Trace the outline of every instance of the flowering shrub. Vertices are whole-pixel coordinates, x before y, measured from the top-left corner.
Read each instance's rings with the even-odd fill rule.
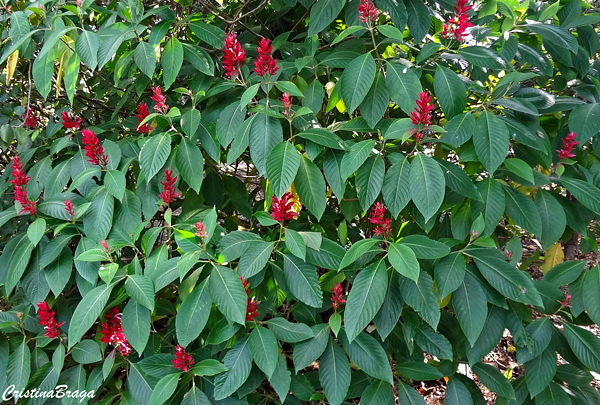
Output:
[[[218,404],[307,403],[422,404],[425,383],[445,393],[445,404],[479,404],[494,396],[497,403],[586,404],[600,402],[591,371],[600,373],[600,341],[587,326],[600,323],[600,268],[597,264],[600,198],[600,119],[598,13],[584,0],[544,1],[299,0],[148,3],[133,1],[2,2],[0,144],[3,171],[0,180],[0,370],[0,391],[49,390],[62,383],[72,391],[94,391],[82,402],[110,404]],[[507,364],[488,361],[500,340],[516,354]],[[34,397],[27,402],[57,404],[62,400]]]

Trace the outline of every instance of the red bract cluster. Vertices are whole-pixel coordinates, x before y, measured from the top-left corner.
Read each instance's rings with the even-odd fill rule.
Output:
[[[69,216],[74,217],[75,215],[75,209],[70,199],[66,199],[64,205],[65,203],[65,210]]]
[[[37,212],[35,205],[37,201],[33,201],[28,198],[26,186],[31,177],[27,176],[23,170],[23,166],[18,155],[15,155],[12,160],[12,175],[13,179],[7,181],[14,185],[14,200],[20,203],[22,207],[21,214],[28,213],[32,215]]]
[[[259,315],[258,311],[258,307],[259,301],[255,301],[255,297],[250,297],[250,286],[248,280],[244,280],[240,275],[240,279],[242,283],[248,297],[247,300],[246,321],[250,321],[254,319]]]
[[[285,111],[283,111],[283,114],[289,117],[293,115],[294,114],[291,110],[292,104],[292,98],[289,93],[283,93],[281,99],[282,102],[285,109]]]
[[[154,128],[150,126],[147,122],[142,125],[138,125],[149,115],[149,111],[146,103],[143,103],[137,106],[137,113],[134,115],[136,116],[138,120],[138,124],[137,131],[140,133],[148,133],[154,129]]]
[[[577,136],[577,134],[571,131],[565,138],[561,140],[563,145],[563,149],[559,149],[557,152],[559,159],[565,159],[570,158],[576,156],[572,152],[575,146],[580,143],[574,140]]]
[[[207,234],[205,225],[200,221],[196,223],[195,224],[196,231],[195,235],[203,239],[209,236]]]
[[[177,179],[177,176],[173,176],[173,171],[168,167],[164,171],[165,179],[160,182],[163,186],[163,191],[157,196],[162,199],[165,204],[170,204],[173,200],[176,195],[174,191],[175,187],[175,183]]]
[[[377,202],[369,219],[370,222],[377,225],[374,232],[378,235],[381,235],[385,238],[389,237],[391,233],[391,219],[384,217],[386,209],[381,203]]]
[[[427,92],[419,92],[419,97],[416,101],[417,106],[414,111],[411,112],[411,120],[413,124],[418,125],[418,124],[429,125],[431,124],[431,114],[430,114],[434,107],[430,104],[431,100],[431,95]]]
[[[343,297],[342,287],[340,283],[338,283],[330,290],[332,291],[331,302],[332,302],[331,307],[335,310],[339,309],[340,308],[340,304],[345,303],[346,303],[346,301]]]
[[[224,54],[223,59],[223,67],[225,71],[225,75],[233,79],[237,78],[239,74],[241,66],[245,65],[245,58],[246,60],[245,52],[238,40],[235,33],[231,34],[226,34],[225,41],[225,47],[223,50]]]
[[[175,354],[176,358],[172,362],[175,368],[185,372],[192,368],[195,363],[191,355],[186,353],[185,349],[182,346],[178,345],[176,347]]]
[[[33,108],[29,107],[23,116],[24,123],[23,125],[28,128],[33,129],[35,128],[38,122],[39,118],[34,115]]]
[[[378,11],[374,5],[368,0],[361,0],[359,7],[359,20],[364,23],[371,22],[375,22],[377,18]]]
[[[82,122],[81,118],[77,117],[70,113],[64,110],[61,114],[62,121],[62,126],[67,129],[79,130],[77,129],[79,129]]]
[[[467,5],[468,0],[457,0],[454,10],[454,16],[448,22],[443,25],[443,29],[440,33],[441,38],[446,39],[452,39],[460,41],[463,41],[465,36],[467,36],[466,29],[473,26],[469,21],[469,11],[472,7],[472,5]]]
[[[277,60],[272,58],[271,54],[273,49],[268,39],[262,38],[258,48],[257,47],[258,54],[258,58],[254,63],[255,67],[254,71],[260,76],[262,76],[266,74],[273,75],[280,69],[277,66]]]
[[[123,356],[128,356],[131,352],[131,348],[127,341],[122,329],[121,318],[121,314],[116,306],[105,312],[105,319],[107,322],[102,323],[100,332],[102,335],[101,342],[113,345],[119,352]]]
[[[48,304],[45,301],[38,304],[39,309],[38,313],[39,317],[39,324],[43,326],[46,331],[44,335],[51,339],[58,337],[60,334],[59,328],[66,322],[57,323],[55,317],[55,311],[51,310]]]
[[[562,305],[562,306],[570,308],[572,307],[570,304],[571,294],[567,293],[565,295],[565,300],[563,301],[558,300],[556,301]]]
[[[271,207],[272,211],[270,215],[272,218],[278,221],[290,220],[295,218],[299,215],[291,209],[294,205],[293,196],[290,192],[287,192],[282,195],[281,200],[274,196],[272,198],[272,203]]]
[[[105,167],[108,163],[108,156],[104,153],[104,149],[100,144],[99,140],[96,135],[95,132],[88,129],[82,130],[82,139],[88,160],[88,161],[94,165],[99,165]]]
[[[160,87],[156,87],[152,89],[153,93],[151,97],[152,100],[155,101],[154,110],[159,113],[164,114],[166,114],[169,108],[169,107],[166,103],[166,98],[167,97],[162,94],[162,90]],[[139,109],[138,107],[138,111],[139,113]]]

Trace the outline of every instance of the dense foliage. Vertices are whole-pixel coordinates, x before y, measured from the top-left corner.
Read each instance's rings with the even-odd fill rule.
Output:
[[[600,267],[594,262],[598,249],[594,225],[600,213],[600,65],[597,60],[599,15],[586,1],[448,0],[368,0],[179,1],[156,5],[133,0],[24,1],[2,2],[0,147],[5,167],[0,178],[0,280],[1,286],[0,391],[47,390],[64,383],[73,391],[95,391],[82,402],[141,404],[345,403],[425,403],[417,389],[421,381],[440,380],[447,405],[485,404],[480,387],[464,373],[466,363],[480,383],[495,393],[497,404],[600,404],[590,370],[600,373],[600,341],[584,325],[600,324]],[[505,330],[509,330],[519,365],[505,373],[482,359],[497,346]],[[46,399],[37,397],[21,403],[79,403],[80,398]],[[534,259],[544,259],[543,277],[532,277],[528,269]],[[588,254],[589,263],[564,254],[563,245]],[[537,253],[523,258],[524,241],[539,241]]]

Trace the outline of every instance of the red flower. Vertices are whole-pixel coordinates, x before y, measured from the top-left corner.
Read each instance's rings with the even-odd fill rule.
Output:
[[[104,149],[100,144],[99,140],[96,135],[95,132],[88,129],[82,130],[82,139],[88,160],[88,161],[94,165],[99,165],[105,167],[108,163],[108,156],[104,153]]]
[[[172,362],[175,368],[185,372],[192,368],[195,363],[191,355],[186,353],[185,349],[182,346],[178,345],[176,347],[175,354],[176,358]]]
[[[258,304],[260,304],[260,301],[255,301],[255,297],[250,297],[250,286],[247,280],[244,280],[240,275],[240,279],[243,284],[243,286],[248,296],[247,301],[246,321],[250,321],[254,319],[259,315],[258,310]]]
[[[368,0],[360,0],[360,4],[358,9],[360,14],[359,16],[359,20],[364,23],[371,22],[375,22],[377,18],[378,12],[377,8]]]
[[[285,109],[287,109],[282,113],[286,116],[292,117],[295,113],[291,111],[292,105],[292,98],[289,93],[283,93],[281,99],[282,102]]]
[[[38,304],[39,309],[38,313],[39,317],[39,324],[44,326],[45,331],[44,335],[51,339],[58,337],[60,334],[59,328],[66,322],[57,323],[55,317],[55,312],[50,309],[48,304],[45,301]]]
[[[77,117],[66,111],[61,112],[62,121],[63,119],[62,125],[67,129],[72,129],[77,130],[79,129],[82,122],[82,119]]]
[[[109,247],[106,240],[104,239],[100,241],[100,245],[102,246],[104,252],[107,253],[110,251]]]
[[[137,131],[140,133],[148,133],[154,129],[154,128],[150,126],[147,122],[142,125],[138,125],[149,115],[149,111],[146,103],[143,103],[137,106],[137,113],[134,115],[136,116],[138,120],[138,124]]]
[[[571,131],[565,138],[561,140],[563,145],[563,149],[557,150],[557,152],[559,159],[563,159],[570,158],[576,156],[572,152],[575,146],[579,144],[579,142],[573,140],[576,138],[577,134]]]
[[[391,227],[391,219],[384,217],[386,209],[381,203],[377,202],[369,219],[370,222],[377,225],[374,232],[378,235],[383,235],[384,239],[390,236],[392,230]]]
[[[203,239],[208,237],[208,234],[207,234],[205,225],[200,221],[196,223],[195,224],[196,232],[195,234],[199,237]]]
[[[164,114],[166,114],[169,108],[169,107],[166,103],[166,98],[167,97],[162,94],[162,90],[161,88],[157,86],[157,87],[153,88],[153,96],[151,96],[151,99],[156,102],[155,103],[154,110],[159,113]],[[140,112],[139,107],[138,108],[138,112]]]
[[[121,318],[121,314],[116,306],[105,312],[105,318],[107,322],[102,323],[100,332],[102,335],[101,340],[103,343],[112,344],[119,352],[122,356],[126,356],[130,354],[131,348],[127,341],[122,329]]]
[[[466,29],[473,26],[469,21],[469,16],[468,11],[472,8],[472,4],[467,6],[468,0],[457,0],[454,10],[454,16],[448,22],[443,25],[443,29],[440,33],[440,37],[444,39],[452,39],[460,41],[463,41],[465,36],[467,36]]]
[[[241,66],[245,65],[245,52],[236,37],[235,33],[231,34],[226,34],[223,61],[223,67],[225,71],[225,75],[233,79],[238,77]]]
[[[570,300],[572,296],[568,293],[566,293],[564,303],[563,301],[557,300],[557,302],[561,304],[561,305],[565,307],[572,308],[572,307],[570,304]]]
[[[73,205],[70,199],[66,199],[64,205],[65,203],[65,210],[71,217],[75,216],[75,210]]]
[[[176,179],[177,181],[177,176],[173,176],[173,171],[168,167],[164,171],[165,176],[165,180],[160,182],[163,186],[163,192],[158,195],[159,198],[162,198],[163,202],[167,205],[171,203],[176,195],[174,191],[175,185]]]
[[[299,215],[292,210],[294,203],[292,194],[289,192],[287,192],[282,195],[281,200],[274,196],[272,198],[272,207],[271,205],[272,212],[270,215],[272,218],[278,221],[290,220],[295,218]]]
[[[431,101],[431,97],[428,92],[421,92],[419,95],[419,99],[416,100],[417,107],[411,113],[411,120],[413,124],[418,125],[418,124],[429,125],[431,124],[431,116],[430,112],[434,109],[433,105],[429,104]]]
[[[13,179],[7,182],[14,184],[14,200],[20,203],[22,207],[21,214],[26,213],[32,215],[37,212],[35,205],[37,201],[33,201],[28,198],[26,186],[31,177],[27,176],[23,170],[23,166],[18,155],[15,155],[12,160],[12,173]]]
[[[336,310],[340,308],[340,304],[345,303],[346,303],[346,300],[342,298],[343,296],[341,283],[337,283],[331,290],[332,291],[331,302],[332,302],[331,307],[335,310]]]
[[[39,120],[39,118],[35,116],[33,110],[30,106],[23,116],[24,124],[24,126],[33,129],[35,128]]]
[[[254,63],[255,67],[254,71],[256,72],[258,76],[262,76],[266,74],[273,75],[280,69],[277,66],[277,60],[272,58],[271,54],[273,49],[268,39],[262,38],[258,48],[257,49],[259,55],[257,59]]]

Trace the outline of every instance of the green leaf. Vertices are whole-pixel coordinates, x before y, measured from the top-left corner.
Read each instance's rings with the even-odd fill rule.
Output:
[[[105,175],[104,180],[104,185],[109,193],[120,201],[123,199],[125,193],[126,181],[125,176],[122,171],[116,170],[108,170]]]
[[[427,325],[426,324],[422,324],[415,335],[414,339],[421,349],[441,359],[449,360],[453,360],[453,350],[451,344],[445,336],[436,332]]]
[[[229,350],[223,359],[223,362],[229,371],[218,375],[215,379],[215,383],[214,396],[215,400],[220,400],[231,396],[247,379],[250,373],[252,366],[252,357],[250,352],[248,338],[239,341],[231,350]]]
[[[486,355],[496,347],[503,335],[506,323],[506,318],[504,310],[495,306],[489,306],[488,315],[482,332],[476,342],[473,346],[465,345],[466,352],[469,364],[471,365],[482,359]]]
[[[371,382],[363,392],[360,399],[360,403],[363,405],[388,405],[389,401],[392,396],[392,391],[389,383],[387,383],[384,381],[375,379],[372,383]]]
[[[179,374],[170,374],[160,379],[156,384],[149,399],[149,405],[161,405],[167,401],[171,397],[175,391],[177,387],[180,376]]]
[[[415,109],[417,100],[422,89],[420,81],[413,71],[401,64],[389,62],[387,63],[386,76],[386,84],[390,97],[400,108],[404,113],[408,114]]]
[[[531,348],[527,347],[518,347],[517,354],[517,361],[520,363],[524,363],[536,357],[546,349],[550,343],[553,331],[548,317],[542,317],[529,324],[525,329],[526,333],[532,338],[533,344]]]
[[[315,336],[299,343],[294,346],[293,359],[296,373],[302,369],[308,366],[321,356],[325,350],[329,339],[329,333],[330,329],[327,324],[320,324],[312,326],[310,329]]]
[[[263,114],[260,114],[252,121],[250,129],[249,137],[250,153],[253,161],[262,177],[266,172],[266,161],[273,148],[283,141],[283,132],[281,124],[277,118]]]
[[[522,193],[514,189],[508,187],[504,187],[506,198],[506,213],[515,223],[531,233],[538,235],[542,234],[542,224],[540,216],[533,201]]]
[[[407,246],[397,243],[392,243],[389,245],[388,258],[394,269],[404,276],[416,282],[418,281],[420,269],[419,263],[413,250]]]
[[[98,242],[101,240],[106,239],[112,226],[114,207],[114,198],[105,187],[100,187],[97,192],[93,195],[90,206],[85,214],[84,221],[84,229],[87,236]]]
[[[220,28],[215,25],[197,22],[189,23],[189,27],[194,34],[203,41],[207,43],[217,49],[224,49],[225,32]]]
[[[340,172],[342,183],[363,164],[372,152],[375,145],[375,142],[371,140],[365,140],[354,144],[343,156],[340,166]]]
[[[352,26],[348,27],[341,32],[341,33],[337,35],[333,42],[332,41],[331,45],[334,45],[338,43],[347,37],[359,31],[363,31],[361,32],[361,36],[366,30],[364,26],[359,25],[357,26]]]
[[[410,386],[406,384],[399,380],[398,385],[398,396],[401,404],[422,405],[426,405],[426,403],[421,395]]]
[[[161,58],[161,65],[163,69],[163,81],[166,90],[170,87],[177,77],[181,68],[183,61],[183,47],[177,38],[172,37],[165,46]]]
[[[565,333],[565,337],[569,345],[579,360],[587,367],[596,372],[600,372],[600,340],[594,334],[589,331],[566,322],[563,323]]]
[[[29,239],[34,246],[38,246],[37,245],[43,236],[46,230],[46,222],[43,218],[39,218],[32,222],[27,229],[27,234]]]
[[[315,266],[307,263],[291,255],[283,254],[284,264],[284,275],[289,289],[292,294],[306,305],[316,308],[321,308],[322,304],[322,294]]]
[[[356,187],[362,209],[366,212],[377,198],[382,188],[383,181],[385,170],[385,164],[380,155],[375,155],[368,158],[366,162],[357,170],[356,177]]]
[[[308,326],[302,323],[293,323],[288,321],[282,317],[276,317],[267,321],[268,327],[279,340],[290,343],[297,343],[314,337],[314,334]]]
[[[464,384],[455,377],[450,377],[446,389],[444,401],[445,405],[473,405],[473,400],[470,393]]]
[[[539,235],[545,249],[548,248],[560,239],[566,227],[566,215],[562,207],[550,192],[540,189],[537,193],[534,202],[536,208],[541,219],[541,234]]]
[[[277,197],[281,197],[290,187],[298,171],[301,159],[300,155],[294,146],[288,142],[282,142],[273,148],[269,154],[266,161],[266,171],[270,186],[273,188],[274,193]]]
[[[434,259],[444,257],[450,253],[450,248],[442,243],[428,238],[422,235],[410,235],[401,239],[398,243],[410,247],[414,252],[416,257],[422,259]]]
[[[108,285],[104,284],[93,289],[82,297],[74,311],[69,326],[68,339],[68,349],[74,346],[96,321],[104,309],[114,285]]]
[[[435,367],[429,364],[421,362],[411,361],[406,361],[401,364],[398,364],[396,368],[397,372],[402,376],[407,378],[421,380],[436,380],[443,377],[443,374]]]
[[[556,350],[552,347],[549,346],[538,356],[524,364],[525,370],[525,377],[527,386],[531,397],[536,396],[545,389],[552,380],[556,373],[557,367]]]
[[[452,295],[452,305],[457,316],[460,326],[471,345],[474,345],[482,331],[487,318],[487,312],[486,297],[484,291],[480,285],[478,280],[468,273],[458,288]]]
[[[583,301],[588,315],[596,324],[600,323],[600,267],[596,265],[595,267],[585,272],[583,284]]]
[[[319,0],[311,8],[309,19],[308,37],[311,37],[319,33],[329,25],[338,15],[345,5],[345,0]]]
[[[448,161],[436,158],[435,160],[440,164],[444,174],[446,185],[452,190],[473,200],[483,201],[481,196],[477,188],[469,176],[457,165]]]
[[[144,349],[147,345],[150,334],[151,324],[150,312],[147,308],[139,304],[134,300],[129,300],[123,311],[122,319],[123,331],[128,341],[135,350],[139,353],[143,353]]]
[[[139,69],[147,76],[151,79],[153,76],[156,66],[157,59],[156,58],[156,53],[153,46],[146,42],[141,41],[136,48],[134,54],[134,60]]]
[[[415,43],[421,42],[429,30],[431,18],[429,8],[422,2],[418,0],[405,0],[404,2],[408,15],[407,23]]]
[[[374,128],[377,123],[381,120],[387,109],[389,104],[389,94],[386,86],[385,79],[381,73],[377,73],[369,91],[360,105],[360,111],[362,116],[370,127]],[[379,26],[379,28],[384,27],[384,26]],[[385,26],[392,28],[391,26]]]
[[[26,386],[30,376],[31,370],[31,354],[25,339],[24,339],[22,343],[15,349],[8,359],[6,371],[6,378],[5,383],[9,386],[14,385],[15,390],[22,391]]]
[[[141,149],[139,159],[141,170],[146,180],[149,181],[153,178],[164,165],[171,151],[171,138],[169,133],[161,133],[151,137],[146,141]]]
[[[45,101],[52,88],[52,79],[54,75],[54,66],[55,62],[54,55],[50,53],[44,54],[46,55],[36,57],[33,63],[33,67],[31,71],[35,86],[42,97]]]
[[[535,401],[536,405],[566,405],[572,403],[569,395],[562,386],[556,383],[557,382],[550,381],[546,388],[536,396]]]
[[[148,277],[143,275],[136,274],[128,276],[126,283],[126,291],[138,304],[142,305],[152,311],[154,310],[154,305],[155,299],[153,281]]]
[[[434,271],[435,279],[438,291],[439,291],[440,297],[445,297],[457,289],[462,284],[465,277],[466,269],[466,263],[463,255],[457,252],[453,252],[439,261],[436,265]]]
[[[384,177],[382,189],[382,193],[384,201],[394,218],[396,218],[402,210],[407,205],[410,200],[410,161],[404,157],[400,162],[394,163],[387,171]]]
[[[183,301],[176,315],[175,323],[177,340],[181,346],[185,347],[195,340],[200,334],[206,325],[210,312],[212,304],[209,292],[209,282],[206,280],[194,288],[194,289]]]
[[[57,259],[50,264],[44,269],[44,273],[46,280],[54,295],[59,296],[67,284],[72,274],[73,262],[73,255],[71,250],[67,246],[61,250]],[[102,273],[100,270],[100,274],[102,277]],[[115,263],[114,266],[118,266]]]
[[[201,121],[201,114],[199,110],[193,108],[188,110],[182,115],[181,120],[181,126],[185,134],[192,139],[193,139],[200,125]],[[179,170],[181,171],[181,167]]]
[[[228,320],[244,325],[246,317],[247,295],[241,282],[239,276],[236,275],[233,270],[227,267],[219,266],[213,266],[209,283],[209,290],[212,301],[216,304],[220,311],[226,316]]]
[[[265,266],[270,258],[272,252],[275,244],[274,242],[260,242],[262,243],[253,244],[243,253],[239,262],[237,270],[239,275],[246,279],[258,274]]]
[[[97,58],[99,46],[99,41],[96,33],[92,31],[85,31],[81,32],[75,43],[75,49],[77,53],[83,62],[93,71],[96,67],[98,63],[98,59]]]
[[[277,81],[275,84],[278,89],[283,93],[288,93],[292,96],[297,97],[303,97],[304,95],[298,88],[294,83],[287,81]]]
[[[561,177],[560,181],[571,194],[583,205],[597,214],[600,214],[600,190],[592,184],[582,180],[565,177]]]
[[[368,251],[381,240],[375,239],[368,239],[363,239],[356,242],[351,246],[345,254],[341,262],[338,270],[341,270],[349,265],[353,263],[361,256]]]
[[[564,262],[558,264],[547,272],[543,277],[543,280],[557,287],[563,286],[571,283],[578,279],[584,269],[586,262],[584,261],[576,261],[572,260]]]
[[[277,394],[279,398],[282,403],[284,402],[290,389],[291,381],[291,372],[288,370],[286,362],[283,356],[277,353],[277,365],[274,372],[269,381]]]
[[[509,148],[509,133],[503,121],[495,115],[486,110],[477,120],[473,137],[473,141],[476,153],[483,165],[490,174],[493,174],[504,160]]]
[[[183,139],[180,144],[175,155],[175,161],[178,169],[184,179],[195,192],[199,194],[203,179],[204,158],[199,148],[194,141],[193,142],[187,139]]]
[[[102,356],[99,345],[93,340],[88,339],[80,342],[74,346],[71,353],[73,358],[77,363],[84,364],[90,364],[100,362],[102,361]]]
[[[200,72],[208,76],[214,76],[214,63],[212,59],[209,54],[197,46],[185,43],[182,43],[184,55],[184,59],[188,61],[192,66]]]
[[[376,65],[371,53],[367,53],[354,59],[346,68],[342,76],[341,91],[342,97],[347,108],[350,114],[359,106],[369,91],[375,78],[376,70]]]
[[[460,49],[459,54],[475,66],[486,68],[503,70],[508,68],[506,61],[501,57],[499,53],[489,48],[482,46],[469,46]]]
[[[513,388],[510,383],[499,370],[492,366],[484,363],[479,362],[471,366],[472,370],[483,384],[491,390],[497,393],[497,395],[510,399],[515,399],[515,393]]]
[[[306,257],[306,245],[304,240],[300,234],[292,229],[286,228],[285,231],[285,243],[286,247],[292,254],[301,259],[305,261]]]
[[[219,258],[222,258],[221,262],[230,262],[239,258],[244,252],[247,249],[254,244],[261,243],[264,241],[256,234],[243,231],[235,231],[226,235],[219,241],[218,248],[220,252]]]
[[[274,334],[270,330],[260,326],[256,326],[250,335],[249,340],[249,349],[255,362],[270,380],[276,367],[279,355],[277,341]]]
[[[433,281],[426,271],[421,271],[419,275],[419,279],[417,283],[405,277],[400,278],[400,292],[406,303],[416,311],[433,329],[437,329],[437,327],[440,317],[438,298],[434,288]]]
[[[445,185],[445,180],[444,175],[439,165],[436,161],[422,153],[418,153],[411,164],[409,184],[409,189],[411,197],[417,208],[423,215],[426,222],[435,215],[440,207],[444,197]]]
[[[317,165],[304,156],[301,156],[300,163],[294,182],[300,200],[315,217],[320,220],[326,208],[326,184],[323,175]]]
[[[505,209],[505,194],[502,187],[499,182],[492,178],[488,177],[477,184],[478,190],[483,199],[483,203],[476,201],[472,201],[473,216],[477,217],[480,213],[484,216],[485,226],[484,235],[488,236],[492,234],[501,219]]]
[[[219,374],[228,371],[228,368],[223,364],[217,360],[213,359],[205,359],[196,364],[192,369],[193,373],[198,376],[211,376]]]
[[[350,387],[351,377],[350,367],[347,356],[334,340],[330,338],[326,348],[319,362],[319,380],[324,390],[325,395],[329,403],[333,405],[340,405],[344,400]]]
[[[207,396],[200,390],[196,386],[192,386],[192,387],[184,396],[181,402],[181,405],[211,405],[211,403]]]
[[[351,360],[361,369],[366,373],[373,377],[387,382],[393,385],[393,379],[391,367],[385,351],[379,342],[374,338],[365,332],[361,332],[350,344],[344,332],[340,335],[342,344]]]
[[[310,128],[306,130],[297,134],[296,136],[326,147],[331,149],[344,150],[343,141],[339,137],[332,132],[326,129],[320,128]]]
[[[441,135],[441,141],[447,143],[456,148],[457,148],[469,140],[475,131],[476,123],[474,116],[469,112],[467,112],[462,114],[456,115],[448,121],[444,128],[447,131]]]
[[[460,79],[456,73],[449,69],[438,64],[436,70],[434,81],[434,92],[447,119],[450,119],[457,115],[462,113],[466,105],[467,101],[466,89],[464,82]]]
[[[581,145],[598,133],[600,130],[600,105],[593,103],[591,104],[586,104],[578,106],[572,110],[572,111],[569,115],[569,120],[568,124],[570,131],[577,133],[576,141]],[[568,35],[572,37],[569,33]]]

